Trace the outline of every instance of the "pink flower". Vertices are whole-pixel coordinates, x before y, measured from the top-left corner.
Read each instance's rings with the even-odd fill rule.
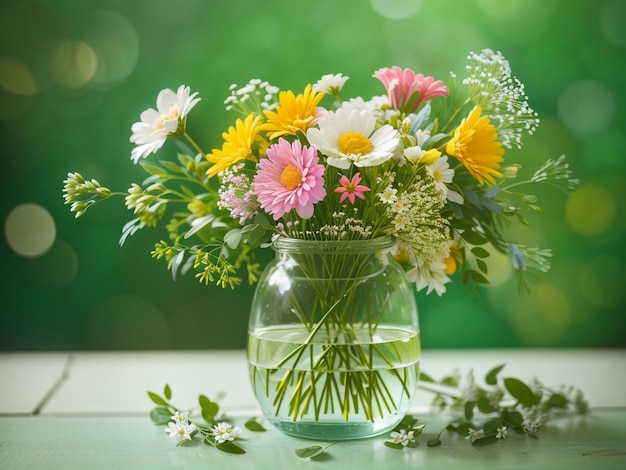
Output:
[[[340,202],[341,203],[348,199],[352,205],[355,203],[355,198],[364,199],[364,192],[370,191],[369,187],[359,184],[361,181],[360,173],[357,172],[350,181],[345,175],[341,175],[340,181],[341,187],[335,188],[334,193],[341,193]]]
[[[262,208],[272,215],[275,221],[294,208],[301,218],[308,219],[313,215],[313,205],[323,199],[326,194],[323,177],[324,171],[324,166],[320,164],[316,149],[312,147],[305,147],[297,140],[291,143],[281,138],[278,143],[269,147],[266,152],[267,158],[262,158],[259,163],[259,169],[254,179],[254,191]]]
[[[420,104],[430,100],[438,96],[448,96],[448,90],[442,81],[436,80],[431,76],[425,76],[421,74],[416,74],[408,68],[403,70],[399,67],[395,66],[391,68],[382,68],[375,72],[373,76],[379,79],[383,84],[387,90],[390,104],[393,108],[405,112],[411,112],[418,108]]]

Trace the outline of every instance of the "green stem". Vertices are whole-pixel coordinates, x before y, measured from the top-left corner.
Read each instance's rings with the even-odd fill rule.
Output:
[[[198,153],[205,155],[205,153],[199,146],[190,136],[186,131],[185,131],[183,135],[194,149]]]

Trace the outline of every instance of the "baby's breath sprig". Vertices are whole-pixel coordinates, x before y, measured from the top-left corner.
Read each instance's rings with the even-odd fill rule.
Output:
[[[260,114],[265,110],[272,110],[277,106],[279,89],[265,81],[258,79],[252,79],[244,86],[239,89],[237,84],[233,84],[229,87],[230,95],[224,102],[227,111],[235,111],[246,117],[250,113]]]

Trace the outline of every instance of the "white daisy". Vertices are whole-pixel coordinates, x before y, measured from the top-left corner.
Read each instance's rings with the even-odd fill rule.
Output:
[[[171,136],[180,135],[184,132],[186,115],[201,99],[196,97],[197,93],[190,94],[190,88],[182,85],[175,92],[170,89],[160,90],[156,102],[157,109],[150,108],[141,113],[141,121],[134,123],[131,128],[132,132],[130,139],[136,146],[131,153],[131,158],[135,164],[140,158],[144,158],[162,147],[166,139]]]
[[[426,171],[433,179],[437,188],[446,198],[446,199],[459,204],[463,204],[463,197],[457,192],[449,188],[447,184],[452,184],[455,172],[449,167],[447,155],[439,158],[433,163],[426,167]]]
[[[310,143],[326,156],[329,165],[346,170],[353,164],[358,167],[364,167],[380,165],[393,157],[394,153],[400,142],[399,132],[389,125],[384,125],[376,130],[376,117],[372,112],[355,110],[340,109],[335,112],[327,112],[318,122],[318,128],[310,128],[307,132],[307,137]]]
[[[329,74],[323,75],[312,87],[313,92],[321,93],[334,94],[340,92],[345,82],[350,78],[346,76],[345,77],[340,73],[336,74]]]

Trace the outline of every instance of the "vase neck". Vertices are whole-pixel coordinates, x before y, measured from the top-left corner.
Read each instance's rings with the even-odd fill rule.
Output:
[[[372,239],[362,240],[335,240],[329,241],[309,240],[281,237],[274,241],[273,246],[274,250],[279,253],[290,254],[296,253],[301,254],[374,254],[388,249],[394,246],[395,242],[392,237],[380,237]]]

